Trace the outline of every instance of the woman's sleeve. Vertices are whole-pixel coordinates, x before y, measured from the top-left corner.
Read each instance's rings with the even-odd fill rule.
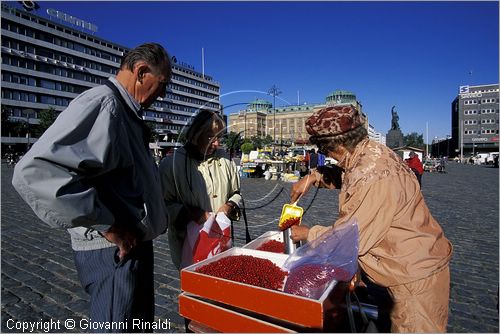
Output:
[[[230,181],[229,179],[230,187],[230,193],[228,197],[228,201],[231,201],[235,203],[238,207],[242,207],[242,197],[240,194],[240,178],[235,163],[232,161],[230,161],[229,168],[230,172],[229,175]]]

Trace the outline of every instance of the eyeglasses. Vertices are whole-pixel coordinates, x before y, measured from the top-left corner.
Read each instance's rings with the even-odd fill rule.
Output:
[[[220,140],[222,136],[211,136],[207,137],[207,138],[209,142],[220,141]]]

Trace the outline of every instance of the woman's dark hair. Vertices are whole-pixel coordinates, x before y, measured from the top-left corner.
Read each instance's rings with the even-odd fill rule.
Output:
[[[333,136],[323,137],[311,136],[309,140],[312,144],[316,144],[320,152],[326,154],[333,151],[340,145],[344,146],[348,151],[352,152],[358,143],[360,142],[368,136],[368,133],[365,126],[361,125],[354,129],[345,133],[339,135]]]
[[[169,71],[169,75],[171,75],[171,62],[170,57],[167,51],[160,44],[156,43],[145,43],[133,49],[126,53],[122,60],[121,64],[120,69],[127,69],[133,71],[135,64],[139,61],[143,61],[152,67],[153,70],[159,71],[163,69],[163,66],[166,66]]]
[[[224,130],[225,124],[222,118],[215,112],[204,109],[201,109],[192,120],[189,126],[185,132],[185,138],[187,142],[191,143],[196,145],[199,138],[202,134],[206,134],[210,130],[216,130],[215,132],[219,134]]]

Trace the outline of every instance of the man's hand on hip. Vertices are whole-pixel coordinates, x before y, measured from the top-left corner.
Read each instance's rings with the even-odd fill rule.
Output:
[[[116,245],[119,249],[119,257],[121,261],[133,248],[137,246],[138,242],[138,237],[134,231],[130,229],[125,226],[121,226],[114,223],[106,232],[102,232],[102,235],[110,242]]]

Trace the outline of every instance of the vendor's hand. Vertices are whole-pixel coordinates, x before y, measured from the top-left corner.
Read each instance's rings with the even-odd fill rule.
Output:
[[[100,233],[109,241],[114,244],[118,247],[119,251],[119,257],[121,261],[133,248],[137,246],[138,242],[138,237],[135,232],[128,228],[124,226],[114,224],[105,232]]]
[[[358,286],[362,286],[366,287],[366,286],[361,280],[361,274],[359,270],[358,270],[350,281],[348,289],[352,292],[355,291],[356,287]]]
[[[307,175],[297,182],[292,185],[291,190],[291,203],[295,203],[298,199],[301,196],[307,193],[312,185],[316,182],[316,177],[313,175]]]
[[[295,225],[290,228],[291,230],[290,236],[293,241],[293,242],[306,241],[308,236],[309,230],[310,229],[306,226],[302,225]]]

